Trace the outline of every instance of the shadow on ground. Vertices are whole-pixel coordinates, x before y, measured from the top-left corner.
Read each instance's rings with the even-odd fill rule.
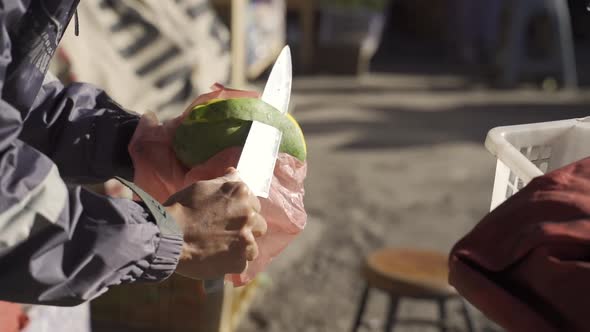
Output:
[[[340,120],[336,118],[329,121],[313,120],[299,122],[306,136],[337,134],[339,132],[355,132],[355,138],[337,145],[337,150],[393,149],[456,142],[468,142],[483,143],[489,130],[498,126],[541,122],[590,116],[590,105],[560,105],[514,104],[500,105],[496,104],[488,106],[465,106],[428,112],[406,108],[380,108],[368,110],[358,110],[378,113],[370,119],[358,120]]]

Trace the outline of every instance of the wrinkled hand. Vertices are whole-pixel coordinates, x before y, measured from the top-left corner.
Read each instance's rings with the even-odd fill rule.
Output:
[[[171,196],[164,205],[167,210],[174,218],[184,232],[184,240],[183,251],[176,272],[187,277],[204,280],[222,278],[225,274],[240,273],[246,269],[248,261],[254,260],[258,255],[258,248],[255,238],[265,234],[267,227],[265,219],[260,215],[260,203],[258,199],[239,178],[235,169],[230,168],[225,176],[216,179],[205,181],[200,181]]]

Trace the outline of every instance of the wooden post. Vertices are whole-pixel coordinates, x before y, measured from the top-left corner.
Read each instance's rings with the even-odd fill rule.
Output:
[[[234,287],[229,282],[224,286],[223,293],[223,297],[220,310],[220,322],[218,332],[233,332],[235,329],[233,322],[234,317],[232,312],[233,302],[233,297]]]
[[[246,83],[246,68],[247,64],[246,59],[246,18],[247,0],[231,0],[231,49],[232,67],[231,71],[232,75],[231,82],[233,88],[243,88]]]
[[[301,8],[300,11],[300,19],[302,31],[302,39],[300,55],[302,68],[305,72],[309,72],[313,61],[315,41],[314,43],[315,19],[316,7],[315,0],[299,0]]]

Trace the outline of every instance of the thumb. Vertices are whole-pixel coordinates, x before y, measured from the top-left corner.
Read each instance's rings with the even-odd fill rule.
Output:
[[[229,181],[240,181],[239,172],[234,167],[230,167],[226,169],[225,174],[223,177],[225,179]]]

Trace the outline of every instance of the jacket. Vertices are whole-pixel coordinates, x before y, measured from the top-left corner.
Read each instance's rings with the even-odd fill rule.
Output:
[[[138,116],[126,111],[99,89],[88,84],[72,84],[67,86],[47,78],[47,68],[64,31],[74,14],[79,0],[0,0],[0,300],[24,303],[70,306],[89,300],[103,293],[111,286],[138,281],[161,281],[175,270],[182,247],[182,234],[172,224],[173,220],[159,216],[143,204],[129,200],[109,198],[83,189],[80,184],[104,181],[115,176],[131,178],[134,170],[126,148],[138,122]]]

